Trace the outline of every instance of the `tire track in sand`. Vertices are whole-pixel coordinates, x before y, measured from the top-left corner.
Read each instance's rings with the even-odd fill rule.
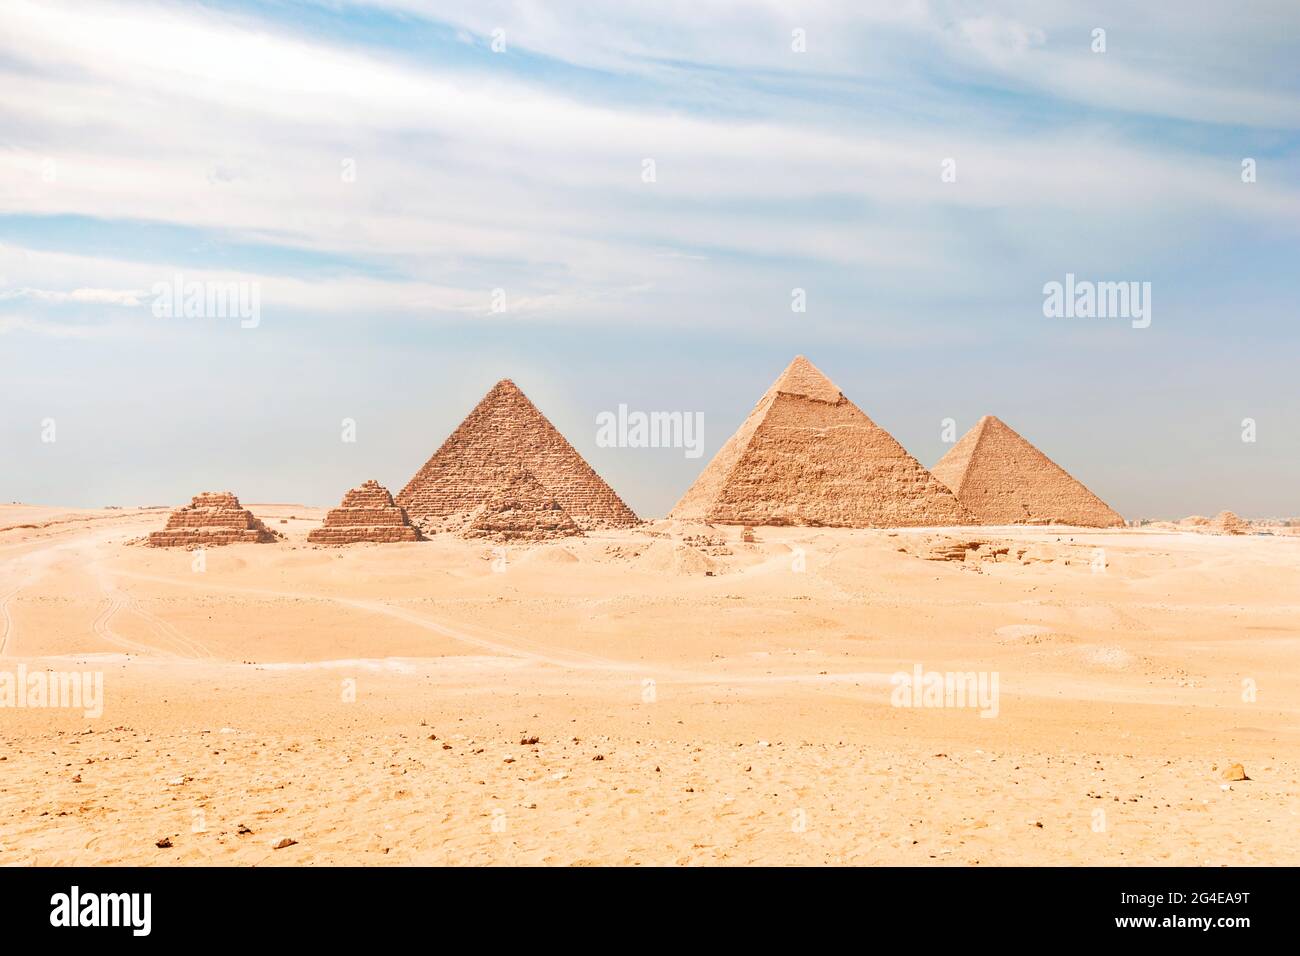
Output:
[[[9,602],[22,590],[23,584],[0,595],[0,656],[4,655],[8,646],[11,635],[15,633],[16,629],[14,625],[12,616],[9,610]]]
[[[716,674],[637,662],[619,661],[578,651],[559,651],[538,642],[476,626],[480,634],[472,634],[458,626],[448,625],[381,601],[339,597],[311,593],[221,585],[125,571],[113,571],[117,575],[195,589],[272,597],[325,601],[403,621],[452,639],[499,655],[526,659],[567,669],[605,672],[668,679],[683,683],[707,685],[757,685],[786,683],[813,686],[837,685],[847,682],[876,685],[889,685],[889,674],[874,672],[857,672],[833,674],[748,675]]]

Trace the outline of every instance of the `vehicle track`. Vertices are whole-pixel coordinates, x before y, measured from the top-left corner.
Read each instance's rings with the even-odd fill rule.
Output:
[[[680,683],[712,685],[752,685],[775,684],[830,685],[847,683],[888,684],[890,675],[876,672],[861,672],[830,674],[771,674],[753,675],[719,674],[610,659],[578,651],[556,651],[540,643],[477,626],[474,633],[381,601],[338,597],[300,592],[218,585],[125,571],[115,571],[117,575],[185,587],[271,597],[325,601],[403,621],[466,644],[501,655],[525,659],[571,670],[599,671],[645,678],[665,679]]]

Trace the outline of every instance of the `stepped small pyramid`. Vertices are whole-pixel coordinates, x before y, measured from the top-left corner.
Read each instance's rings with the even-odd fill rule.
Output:
[[[1250,524],[1240,518],[1234,513],[1230,511],[1222,511],[1213,519],[1209,523],[1208,527],[1215,532],[1232,535],[1248,534],[1252,530]]]
[[[309,532],[307,541],[318,544],[349,544],[363,542],[385,543],[420,540],[420,533],[410,522],[405,511],[394,503],[391,493],[376,481],[368,480],[360,486],[347,492],[340,506],[327,512],[322,527]]]
[[[498,483],[498,487],[475,512],[463,533],[465,537],[481,537],[501,541],[539,541],[568,536],[581,536],[583,532],[569,515],[529,472],[523,469],[515,469]]]
[[[580,529],[632,526],[640,521],[512,381],[504,379],[496,384],[397,496],[397,501],[425,531],[463,526],[499,492],[513,482],[518,471],[523,470],[552,498]]]
[[[954,495],[887,433],[850,402],[832,382],[803,356],[797,356],[760,400],[738,431],[731,437],[673,509],[672,518],[735,524],[864,527],[946,526],[973,522]]]
[[[150,533],[147,544],[154,547],[200,547],[219,546],[237,543],[272,543],[279,537],[241,505],[237,497],[232,492],[204,492],[194,497],[190,505],[177,509],[170,514],[164,530]]]
[[[959,501],[983,524],[1061,524],[1097,527],[1124,526],[1124,519],[1079,482],[1012,429],[994,416],[985,416],[952,447],[931,471],[956,494]]]

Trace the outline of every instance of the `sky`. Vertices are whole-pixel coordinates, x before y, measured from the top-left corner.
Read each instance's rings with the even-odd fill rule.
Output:
[[[728,2],[590,3],[524,0],[214,0],[210,2],[7,0],[0,6],[0,500],[84,507],[178,503],[203,490],[233,490],[245,501],[332,505],[368,477],[398,491],[497,379],[511,377],[637,513],[663,516],[795,354],[805,354],[927,467],[984,414],[996,414],[1130,519],[1234,511],[1246,517],[1300,516],[1300,329],[1300,5],[1293,2]],[[596,418],[618,408],[703,415],[703,457],[681,448],[601,447]],[[1045,314],[1045,286],[1068,278],[1149,288],[1147,317]]]

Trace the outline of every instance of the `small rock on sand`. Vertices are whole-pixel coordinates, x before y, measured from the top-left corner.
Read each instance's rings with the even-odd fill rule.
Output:
[[[1229,781],[1243,781],[1251,779],[1246,774],[1242,764],[1236,763],[1228,767],[1223,773],[1223,779]]]
[[[283,849],[297,844],[297,841],[291,838],[285,837],[274,843],[272,848],[276,850]]]

